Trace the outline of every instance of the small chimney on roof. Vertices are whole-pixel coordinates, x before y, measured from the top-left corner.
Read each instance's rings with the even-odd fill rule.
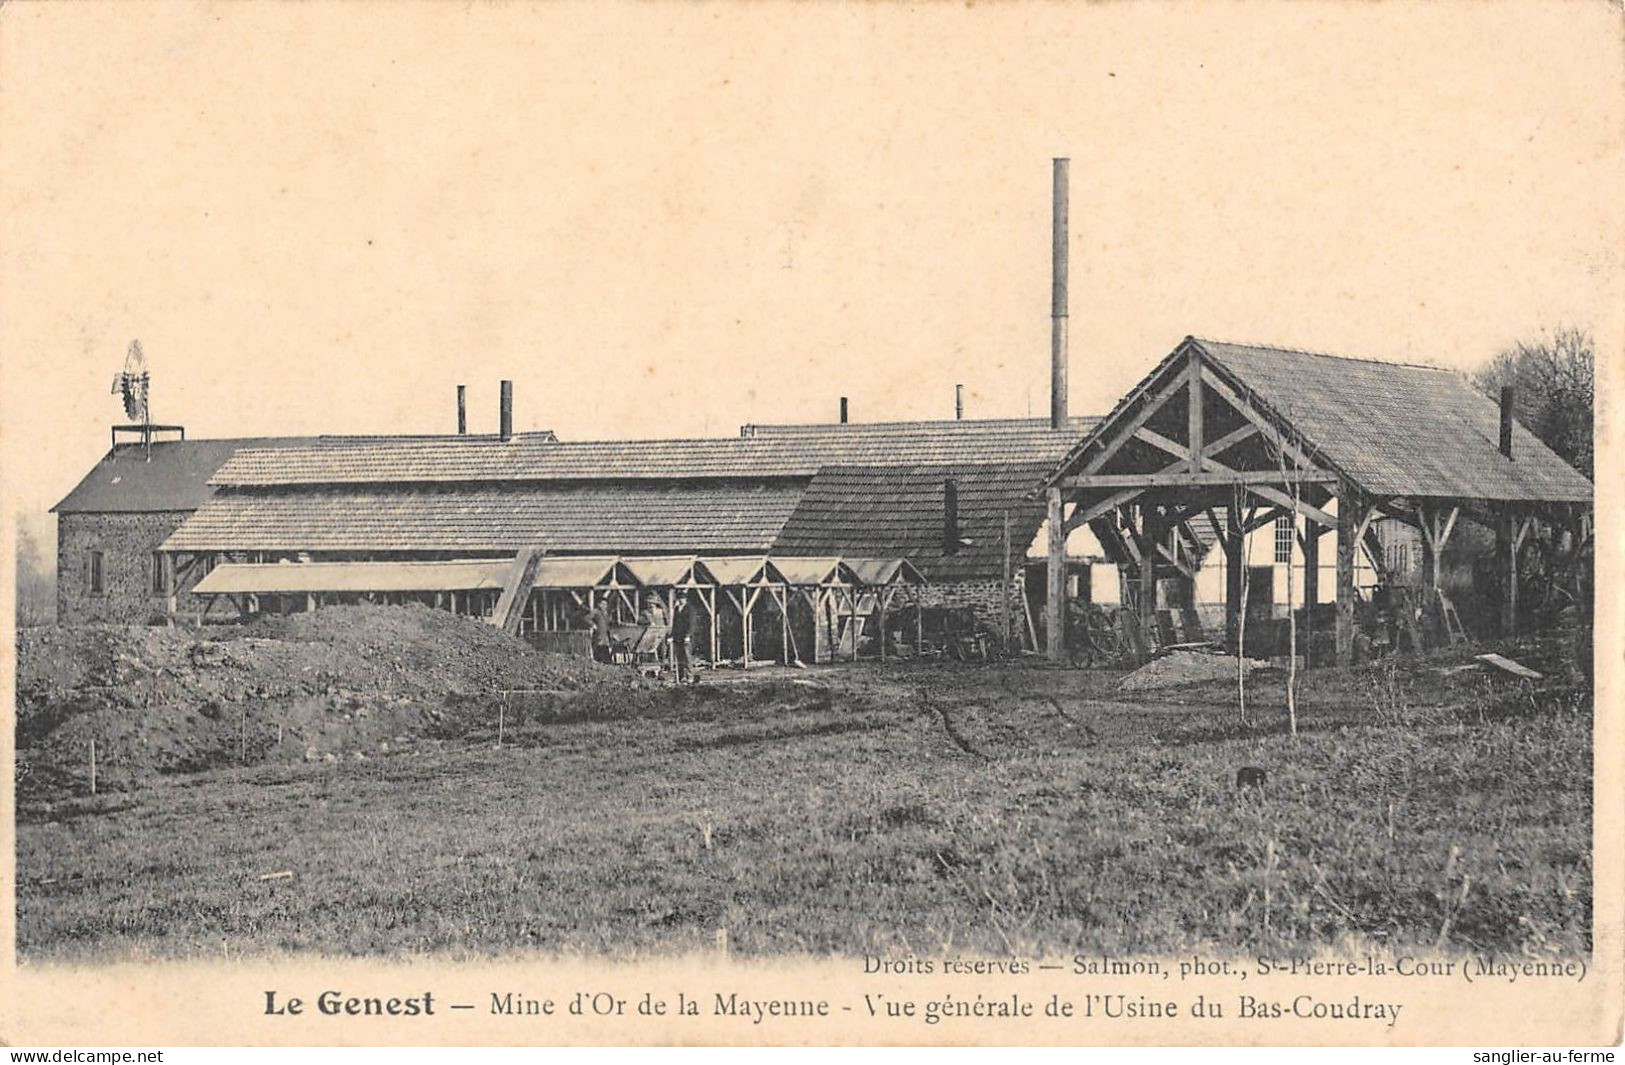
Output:
[[[959,530],[957,484],[950,476],[943,481],[944,509],[943,548],[944,554],[956,554],[961,546],[961,540]]]
[[[963,384],[955,384],[955,420],[963,420]]]
[[[1509,459],[1513,459],[1512,439],[1513,417],[1515,394],[1513,386],[1509,385],[1501,388],[1500,409],[1500,452]]]
[[[1051,429],[1065,429],[1068,419],[1067,375],[1068,371],[1067,335],[1068,325],[1068,200],[1069,190],[1067,158],[1055,158],[1053,164],[1052,291],[1052,366]]]
[[[848,424],[848,398],[842,395],[839,400],[839,420],[841,424]]]
[[[502,441],[512,440],[513,432],[513,394],[512,381],[504,378],[500,383],[499,435]]]
[[[466,386],[459,383],[456,387],[457,431],[458,435],[467,435],[466,407]]]

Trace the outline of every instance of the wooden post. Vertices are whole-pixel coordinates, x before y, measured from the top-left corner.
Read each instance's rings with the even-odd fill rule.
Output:
[[[1144,636],[1148,654],[1155,642],[1156,624],[1156,575],[1157,531],[1152,527],[1153,513],[1151,508],[1143,504],[1139,507],[1140,517],[1139,541],[1140,547],[1139,595],[1138,612],[1141,631]]]
[[[782,652],[781,662],[785,665],[790,665],[790,636],[788,608],[788,589],[775,589],[779,593],[776,599],[780,607],[781,622]]]
[[[1358,504],[1352,487],[1345,482],[1339,485],[1337,502],[1336,597],[1337,604],[1336,625],[1336,653],[1338,666],[1353,665],[1354,656],[1355,620],[1354,614],[1355,604],[1354,577]]]
[[[1240,625],[1239,614],[1242,597],[1245,561],[1243,548],[1245,535],[1237,502],[1234,496],[1226,508],[1226,526],[1223,541],[1225,556],[1225,631],[1226,647],[1239,654]]]
[[[1322,529],[1314,520],[1306,518],[1302,548],[1305,569],[1304,590],[1305,613],[1304,634],[1304,651],[1306,663],[1310,662],[1313,649],[1314,625],[1314,609],[1318,605],[1319,589],[1319,542]]]
[[[1010,600],[1012,577],[1011,573],[1009,513],[1007,509],[1003,513],[1003,565],[1001,603],[1002,610],[1003,648],[1008,654],[1011,640],[1011,621]]]
[[[1518,557],[1522,545],[1531,527],[1533,519],[1509,514],[1502,523],[1504,542],[1505,575],[1506,585],[1502,600],[1501,632],[1506,636],[1516,635],[1517,627],[1518,582],[1519,578]]]
[[[1053,662],[1060,662],[1066,653],[1064,640],[1066,532],[1064,524],[1064,511],[1061,488],[1052,486],[1047,493],[1048,551],[1047,556],[1046,645],[1046,656]]]

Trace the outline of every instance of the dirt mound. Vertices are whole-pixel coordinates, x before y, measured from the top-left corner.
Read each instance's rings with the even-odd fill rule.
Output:
[[[1245,675],[1264,667],[1266,663],[1250,660],[1238,660],[1236,656],[1188,651],[1174,651],[1153,660],[1122,679],[1119,686],[1123,691],[1146,691],[1214,681],[1235,680],[1238,674],[1238,665]]]
[[[432,735],[445,735],[496,709],[509,689],[563,699],[587,693],[613,699],[633,686],[626,674],[585,661],[544,654],[487,624],[422,607],[353,606],[208,630],[121,626],[31,629],[19,632],[17,730],[19,789],[25,796],[87,787],[91,741],[96,743],[98,787],[127,787],[155,773],[183,772],[272,759],[364,757]]]

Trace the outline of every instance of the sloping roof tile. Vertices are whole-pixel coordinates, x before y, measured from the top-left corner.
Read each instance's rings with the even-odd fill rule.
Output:
[[[1499,406],[1458,374],[1448,370],[1198,339],[1196,343],[1224,370],[1293,427],[1330,462],[1371,494],[1512,501],[1590,501],[1592,484],[1522,426],[1515,424],[1512,461],[1499,452]]]
[[[1028,494],[1048,468],[1040,463],[1023,464],[886,467],[832,467],[821,470],[808,487],[773,546],[775,555],[828,555],[880,558],[906,558],[931,581],[1000,580],[1004,565],[1004,516],[1009,515],[1009,554],[1013,573],[1024,565],[1027,551],[1045,517],[1045,504]],[[955,552],[944,551],[944,480],[951,475],[957,484],[959,533],[966,542]]]
[[[407,436],[333,436],[312,436],[169,440],[153,442],[149,455],[145,444],[122,443],[113,448],[52,511],[60,513],[140,513],[194,511],[216,491],[210,479],[238,451],[249,448],[263,455],[295,448],[307,453],[326,448],[364,446],[370,449],[403,448],[433,437]],[[556,439],[550,430],[523,434],[520,438],[538,442]],[[496,437],[475,437],[452,438],[479,441]]]
[[[646,553],[766,551],[800,498],[800,486],[750,484],[721,486],[476,486],[301,489],[272,492],[222,491],[203,505],[166,540],[164,550],[199,551],[440,551],[509,553],[533,545],[555,552]]]
[[[1039,419],[747,427],[749,435],[733,438],[609,441],[553,443],[520,439],[509,441],[451,437],[380,446],[363,443],[306,449],[242,450],[215,473],[214,484],[241,486],[459,481],[628,480],[809,478],[825,465],[882,465],[945,464],[1007,459],[1054,464],[1086,430],[1090,419],[1075,419],[1073,428],[1056,432]]]

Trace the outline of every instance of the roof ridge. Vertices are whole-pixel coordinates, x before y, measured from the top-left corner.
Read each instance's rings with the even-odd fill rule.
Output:
[[[807,422],[745,423],[741,429],[829,429],[839,431],[850,431],[868,428],[936,426],[947,427],[953,426],[984,427],[1007,424],[1012,427],[1045,427],[1050,420],[1040,415],[1002,418],[980,418],[904,419],[864,422]],[[1095,420],[1102,416],[1093,414],[1068,414],[1068,421]]]
[[[1414,362],[1398,361],[1370,356],[1355,356],[1259,342],[1228,340],[1191,334],[1187,336],[1187,340],[1203,343],[1270,351],[1341,361],[1369,363],[1380,365],[1419,369],[1459,375],[1459,372],[1443,366]]]

